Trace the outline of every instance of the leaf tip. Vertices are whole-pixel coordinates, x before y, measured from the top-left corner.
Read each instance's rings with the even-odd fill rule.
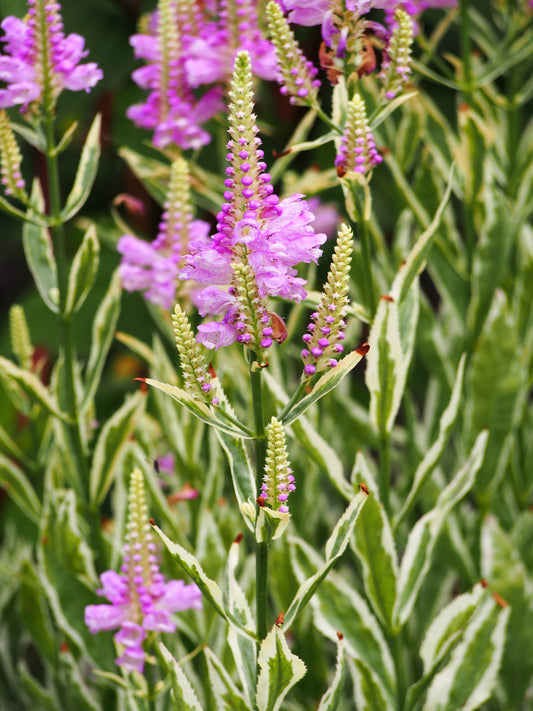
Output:
[[[356,352],[363,357],[367,354],[370,348],[370,346],[367,342],[363,342],[356,350]]]
[[[284,613],[285,612],[281,611],[276,619],[275,624],[279,629],[284,623]]]

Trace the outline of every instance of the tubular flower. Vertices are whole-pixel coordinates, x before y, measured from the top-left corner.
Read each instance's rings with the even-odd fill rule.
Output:
[[[390,40],[384,54],[380,76],[385,80],[384,94],[387,99],[393,99],[400,91],[410,72],[411,48],[413,37],[413,22],[410,16],[399,7],[394,16],[394,26]]]
[[[282,513],[288,513],[289,509],[286,503],[290,493],[296,489],[294,477],[288,459],[284,432],[281,423],[273,416],[266,429],[267,439],[267,451],[265,465],[265,472],[260,494],[264,499],[267,506]]]
[[[150,244],[132,235],[123,235],[118,243],[117,250],[123,255],[119,269],[124,288],[129,291],[141,290],[147,299],[168,309],[172,306],[176,296],[178,270],[184,265],[184,254],[188,251],[190,241],[201,241],[207,239],[209,224],[201,220],[193,220],[191,207],[188,170],[186,161],[178,158],[171,167],[167,201],[165,203],[157,238]]]
[[[284,16],[278,3],[273,0],[267,5],[267,14],[270,34],[275,48],[278,70],[278,81],[281,85],[280,93],[289,95],[291,103],[303,105],[315,105],[317,97],[317,91],[321,82],[315,78],[318,72],[311,62],[305,59]]]
[[[353,241],[352,230],[344,224],[339,230],[338,239],[332,259],[332,263],[322,295],[316,311],[311,316],[312,320],[308,327],[308,332],[302,337],[306,347],[301,351],[304,367],[303,378],[309,378],[317,372],[336,366],[338,362],[338,357],[344,351],[343,342],[345,336],[343,330],[345,325],[344,318],[348,301],[349,278]]]
[[[0,144],[1,166],[1,181],[5,188],[6,195],[12,195],[25,203],[29,200],[25,188],[25,183],[22,177],[21,170],[21,164],[22,158],[13,132],[6,113],[3,109],[0,113]]]
[[[87,55],[82,37],[76,34],[64,35],[60,4],[51,0],[28,0],[29,9],[25,21],[12,16],[7,16],[0,25],[4,31],[5,54],[0,57],[0,79],[8,84],[7,88],[0,89],[0,108],[5,108],[20,104],[25,111],[31,103],[43,104],[46,111],[52,110],[61,91],[67,89],[72,91],[89,90],[103,77],[102,72],[95,63],[80,64],[80,60]]]
[[[377,151],[372,133],[369,126],[364,102],[357,92],[348,104],[346,124],[335,163],[339,177],[343,177],[346,173],[357,173],[364,175],[381,162],[382,158]]]
[[[275,194],[267,173],[253,112],[251,67],[248,52],[240,52],[237,57],[230,95],[228,159],[225,202],[217,218],[217,231],[208,244],[204,241],[192,244],[186,267],[181,270],[180,278],[195,280],[206,287],[194,298],[201,315],[224,314],[223,321],[204,324],[199,327],[198,340],[209,348],[217,348],[239,341],[258,353],[272,345],[273,328],[267,307],[268,296],[276,296],[297,302],[305,298],[304,280],[298,277],[295,264],[316,261],[321,253],[320,245],[327,239],[325,234],[315,234],[310,224],[315,219],[299,193],[281,201]]]
[[[210,141],[210,135],[201,128],[200,124],[212,117],[221,107],[220,96],[218,90],[211,90],[197,101],[194,96],[186,78],[185,67],[185,58],[188,52],[181,22],[183,9],[181,0],[159,0],[155,34],[139,34],[132,37],[130,42],[134,48],[136,57],[146,59],[149,64],[133,72],[133,79],[141,88],[150,90],[147,100],[143,103],[131,106],[126,113],[137,125],[154,131],[153,143],[159,149],[171,144],[175,144],[184,149],[197,149]]]
[[[129,510],[123,562],[120,574],[112,570],[104,572],[100,577],[103,587],[96,594],[106,597],[111,604],[90,605],[85,608],[85,622],[92,633],[120,628],[113,638],[122,647],[122,653],[115,661],[127,671],[144,671],[145,652],[142,645],[148,631],[159,632],[175,632],[176,626],[171,614],[191,608],[202,609],[201,592],[196,585],[186,585],[182,580],[172,580],[166,583],[157,563],[154,544],[149,528],[143,478],[140,470],[135,470],[131,475],[129,491]]]

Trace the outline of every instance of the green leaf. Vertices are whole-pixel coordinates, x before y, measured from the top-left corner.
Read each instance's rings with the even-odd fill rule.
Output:
[[[22,451],[16,443],[9,435],[4,428],[0,424],[0,449],[3,449],[4,453],[18,462],[27,469],[34,470],[36,467],[35,463]]]
[[[50,310],[55,313],[59,313],[59,294],[57,278],[57,270],[50,233],[46,226],[40,226],[27,221],[23,227],[23,246],[27,263],[41,297]],[[44,209],[44,200],[39,183],[35,181],[32,189],[31,202],[35,209],[29,208],[28,214],[30,218],[35,214],[35,210],[42,213]]]
[[[290,515],[288,512],[284,513],[277,511],[265,506],[259,508],[255,529],[255,535],[257,543],[267,543],[277,539],[283,534],[290,520]]]
[[[35,523],[39,524],[41,512],[41,504],[32,485],[18,465],[14,462],[0,454],[0,484],[6,491],[8,495],[26,516]]]
[[[202,706],[194,690],[185,674],[170,652],[160,639],[158,640],[159,648],[169,673],[170,677],[173,700],[175,704],[175,708],[181,711],[204,711]]]
[[[220,660],[216,656],[209,647],[204,647],[204,654],[206,658],[209,680],[215,699],[217,710],[221,711],[225,709],[240,711],[249,711],[251,704],[247,703],[236,687]]]
[[[215,428],[219,431],[237,437],[251,438],[251,436],[246,429],[238,429],[227,422],[222,416],[217,413],[216,409],[212,409],[204,402],[198,400],[188,392],[178,387],[149,378],[145,378],[144,382],[149,385],[168,395],[203,422]]]
[[[284,629],[287,630],[292,623],[311,599],[319,586],[323,582],[338,558],[344,553],[352,535],[358,517],[367,499],[367,494],[363,491],[359,491],[354,497],[335,527],[326,544],[326,558],[325,562],[316,555],[317,567],[314,572],[308,575],[305,580],[300,580],[301,584],[292,601],[284,617]]]
[[[429,689],[423,711],[455,711],[459,708],[463,711],[474,711],[490,698],[496,685],[505,641],[505,633],[510,611],[509,607],[501,608],[493,599],[489,599],[483,605],[465,632],[463,639],[455,648],[449,664],[435,676]]]
[[[353,660],[349,659],[348,663],[353,678],[354,684],[355,699],[357,707],[357,711],[394,711],[394,707],[384,694],[382,689],[368,665],[358,659]]]
[[[343,358],[335,367],[330,369],[323,375],[319,379],[314,385],[311,392],[295,403],[279,418],[282,424],[286,426],[304,414],[307,409],[332,390],[337,387],[341,381],[361,360],[365,355],[368,349],[361,347]]]
[[[18,668],[20,683],[30,701],[34,704],[33,708],[43,711],[56,711],[60,706],[57,696],[48,689],[43,686],[31,675],[26,666],[26,662],[21,659]]]
[[[217,429],[216,432],[217,437],[226,455],[230,469],[235,494],[240,511],[248,528],[254,532],[255,504],[256,497],[255,480],[251,465],[246,448],[242,439],[230,435]],[[252,506],[253,512],[250,508],[250,515],[246,515],[246,507]]]
[[[69,276],[66,306],[66,312],[71,313],[77,311],[82,305],[94,282],[98,268],[99,258],[99,243],[96,234],[96,229],[92,224],[86,232],[84,236],[81,244],[74,258]]]
[[[333,678],[329,687],[321,698],[317,711],[336,711],[341,701],[345,678],[345,658],[343,646],[343,638],[341,634],[337,641],[337,652],[335,670]]]
[[[374,611],[386,629],[393,630],[393,613],[397,592],[398,563],[397,554],[390,523],[385,510],[379,499],[378,488],[362,454],[359,452],[356,457],[354,481],[359,484],[365,484],[370,494],[358,520],[352,540],[352,546],[362,566],[365,591]]]
[[[171,555],[179,567],[197,584],[201,591],[203,596],[213,607],[219,615],[225,619],[228,623],[235,624],[241,632],[252,639],[255,639],[255,634],[251,631],[238,624],[228,612],[224,605],[222,592],[218,584],[207,576],[202,568],[200,563],[197,558],[180,545],[172,541],[159,529],[156,524],[152,527],[160,537]]]
[[[46,599],[42,591],[40,580],[33,563],[28,560],[24,560],[21,565],[20,572],[21,581],[19,598],[22,617],[25,629],[27,629],[40,652],[44,663],[57,671],[58,659],[58,646],[57,639],[50,615]]]
[[[38,377],[34,373],[21,369],[9,360],[0,356],[0,369],[2,376],[13,382],[24,394],[31,401],[36,402],[49,412],[65,422],[69,422],[68,415],[61,411],[55,397],[51,394]]]
[[[302,660],[290,652],[284,635],[276,625],[262,642],[257,659],[259,668],[256,702],[258,711],[280,711],[282,703],[287,693],[306,673],[306,666]]]
[[[104,366],[114,334],[120,310],[121,284],[118,269],[112,277],[109,288],[97,312],[93,323],[90,352],[84,379],[85,390],[80,410],[83,410],[92,403],[96,391],[98,387]]]
[[[100,505],[107,493],[117,472],[123,449],[130,435],[135,428],[146,401],[146,397],[143,392],[139,391],[126,399],[124,403],[105,424],[100,433],[95,447],[90,474],[90,499],[93,505]]]
[[[380,625],[365,601],[357,592],[353,586],[348,584],[342,577],[334,572],[330,572],[329,576],[324,580],[311,602],[313,608],[315,625],[320,632],[332,641],[338,640],[338,631],[343,635],[345,652],[348,657],[361,660],[368,666],[385,699],[393,704],[396,697],[396,686],[394,664]],[[311,546],[300,540],[294,540],[291,546],[291,559],[296,577],[302,582],[313,575],[313,571],[321,565],[321,559]]]
[[[416,500],[422,488],[436,467],[443,453],[458,415],[463,383],[466,354],[463,354],[460,360],[455,381],[449,402],[440,419],[438,436],[426,453],[416,470],[410,491],[401,509],[393,521],[393,527],[396,529]]]
[[[160,161],[143,156],[127,148],[121,148],[118,153],[135,175],[141,182],[153,199],[162,207],[167,199],[168,182],[170,171],[170,166]]]
[[[483,576],[489,581],[490,587],[509,603],[511,611],[499,685],[506,695],[505,707],[514,709],[527,704],[527,691],[530,685],[533,672],[533,636],[531,632],[533,625],[533,580],[530,567],[523,559],[508,532],[504,531],[495,517],[487,517],[483,523],[481,531],[481,568]],[[530,511],[524,514],[531,520],[532,515]]]
[[[74,183],[65,205],[61,213],[62,222],[66,222],[72,218],[79,211],[86,201],[92,188],[97,172],[100,153],[100,140],[101,116],[98,114],[95,118],[89,131],[82,151]]]
[[[502,292],[496,292],[491,310],[471,359],[465,403],[465,438],[468,443],[483,428],[487,428],[490,433],[484,466],[476,485],[478,495],[488,496],[496,487],[504,474],[528,392],[527,371],[521,360],[521,350],[514,316]]]
[[[231,544],[226,567],[224,594],[225,593],[226,606],[230,614],[244,626],[249,629],[254,630],[255,624],[245,594],[235,576],[235,571],[239,561],[240,537]],[[237,670],[244,690],[244,696],[249,708],[252,708],[252,700],[255,696],[256,670],[255,654],[256,655],[255,642],[240,634],[239,635],[231,626],[228,631],[227,640],[232,651]]]
[[[407,543],[406,549],[401,563],[398,581],[398,594],[394,614],[396,625],[401,626],[408,620],[425,577],[430,567],[432,556],[438,536],[449,513],[458,501],[468,493],[474,484],[477,473],[482,465],[487,443],[488,433],[484,431],[479,435],[465,464],[441,493],[434,508],[420,519],[411,531]]]

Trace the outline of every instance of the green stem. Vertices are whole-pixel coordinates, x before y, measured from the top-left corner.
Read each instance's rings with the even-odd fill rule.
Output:
[[[320,119],[331,129],[337,133],[342,135],[342,131],[329,117],[319,106],[313,106],[313,108],[316,112]]]
[[[266,455],[266,443],[263,407],[261,369],[259,368],[254,369],[253,364],[256,360],[255,353],[250,352],[250,372],[252,396],[252,403],[255,429],[256,479],[256,489],[258,497],[262,485]],[[268,634],[268,542],[256,543],[256,602],[257,634],[259,642],[258,649],[261,642]]]
[[[398,630],[397,632],[393,633],[391,638],[394,662],[395,666],[397,685],[398,710],[404,708],[405,695],[407,686],[406,679],[406,672],[404,654],[404,647],[402,637],[402,630]]]
[[[64,379],[67,402],[67,412],[72,422],[67,426],[67,432],[75,458],[77,471],[73,473],[75,486],[78,494],[82,500],[87,500],[88,472],[80,430],[80,420],[76,395],[74,357],[71,316],[67,311],[68,279],[68,267],[67,263],[64,225],[61,221],[61,202],[58,163],[57,157],[54,153],[55,144],[54,137],[54,119],[51,111],[46,116],[45,124],[47,148],[46,153],[49,205],[49,212],[55,224],[51,229],[57,272],[59,299],[59,314],[60,336],[64,362]]]
[[[368,312],[370,323],[373,321],[377,307],[375,289],[373,276],[372,249],[368,217],[369,197],[366,191],[362,200],[359,191],[356,186],[352,186],[351,190],[358,219],[357,223],[357,227],[361,242],[361,252],[363,264],[362,269],[362,286],[365,306]]]

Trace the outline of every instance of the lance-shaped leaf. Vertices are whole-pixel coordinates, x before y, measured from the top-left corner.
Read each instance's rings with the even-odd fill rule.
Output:
[[[394,299],[388,295],[381,298],[369,337],[370,353],[367,359],[367,366],[365,378],[370,395],[370,419],[382,436],[391,432],[399,408],[406,381],[408,365],[404,356],[401,343],[398,306]]]
[[[376,614],[387,630],[393,630],[393,612],[396,599],[398,570],[397,554],[390,523],[386,512],[379,499],[378,488],[361,452],[356,457],[353,480],[360,485],[365,485],[370,493],[364,508],[359,517],[352,540],[352,546],[362,566],[366,594]]]
[[[117,472],[122,455],[122,451],[135,427],[146,402],[146,395],[140,391],[126,399],[124,403],[105,424],[98,438],[95,449],[90,474],[90,499],[93,504],[99,505],[105,497]]]
[[[245,594],[236,578],[235,571],[239,561],[239,551],[242,534],[231,545],[226,566],[224,594],[227,608],[230,614],[244,626],[249,629],[254,630],[255,624]],[[244,691],[245,698],[249,708],[252,708],[252,700],[255,696],[256,667],[255,656],[255,642],[244,636],[236,633],[232,627],[228,631],[228,643],[232,651],[236,666]]]
[[[450,400],[440,419],[438,436],[424,456],[416,470],[410,491],[400,511],[393,521],[394,529],[401,522],[416,500],[422,488],[434,470],[442,455],[458,415],[462,389],[466,356],[464,353],[460,361]]]
[[[24,395],[32,402],[36,402],[43,407],[49,412],[65,422],[69,421],[67,414],[61,411],[55,397],[49,391],[37,376],[33,373],[18,367],[9,360],[0,356],[0,369],[2,376],[8,380],[13,382]]]
[[[254,523],[243,511],[243,504],[251,505],[255,508],[255,501],[257,497],[254,476],[246,448],[242,439],[230,435],[222,431],[216,430],[217,436],[226,455],[230,469],[234,490],[241,513],[248,528],[252,531],[254,530]]]
[[[72,218],[81,208],[86,201],[92,188],[98,167],[98,162],[100,154],[100,138],[101,116],[97,114],[88,133],[81,155],[74,183],[61,214],[62,221],[65,222]]]
[[[118,151],[120,156],[127,164],[132,171],[141,182],[153,199],[162,207],[167,199],[168,185],[168,181],[170,170],[168,164],[141,155],[127,148],[123,148]]]
[[[23,689],[27,698],[34,708],[40,711],[55,711],[59,706],[59,702],[56,694],[39,683],[34,676],[32,676],[28,670],[25,660],[20,660],[18,667],[18,682]]]
[[[101,375],[114,334],[120,310],[121,286],[118,269],[112,277],[109,288],[97,312],[93,323],[91,341],[91,348],[85,374],[85,390],[81,408],[82,410],[91,403],[100,381]]]
[[[257,660],[260,671],[258,677],[256,703],[258,711],[279,711],[282,707],[282,703],[287,693],[306,673],[306,666],[302,660],[290,652],[284,635],[278,627],[274,626],[266,638],[262,641]]]
[[[294,404],[279,418],[281,423],[286,426],[301,416],[316,402],[336,387],[347,374],[358,364],[368,351],[368,345],[365,344],[346,356],[333,368],[320,377],[313,387],[310,393],[299,400]]]
[[[335,670],[331,684],[321,698],[317,711],[335,711],[339,706],[342,696],[345,678],[345,658],[343,646],[343,637],[339,634],[337,642],[337,652]]]
[[[284,629],[287,630],[297,616],[307,604],[330,571],[337,559],[344,553],[352,535],[358,517],[367,499],[367,493],[361,490],[357,493],[336,525],[326,544],[326,558],[324,562],[318,555],[315,559],[317,564],[313,573],[309,575],[307,570],[305,577],[300,580],[301,584],[284,617]]]
[[[175,708],[181,711],[203,711],[203,707],[200,702],[193,688],[184,672],[165,645],[160,639],[158,642],[160,651],[169,673],[173,698],[175,704]]]
[[[239,711],[249,711],[251,704],[247,702],[237,688],[221,662],[209,647],[204,647],[204,654],[206,658],[208,672],[210,684],[214,695],[217,709],[221,711],[225,709]]]
[[[478,472],[482,464],[487,443],[488,433],[484,430],[478,436],[467,461],[440,495],[434,508],[420,519],[410,533],[401,566],[398,581],[398,595],[394,613],[396,625],[403,626],[411,613],[421,586],[430,567],[432,555],[439,534],[447,516],[454,506],[473,486]]]
[[[371,670],[375,683],[380,687],[383,697],[392,703],[394,702],[396,685],[394,663],[380,626],[365,600],[339,575],[331,571],[329,576],[324,580],[311,602],[313,609],[315,625],[320,632],[333,641],[337,639],[338,631],[343,635],[345,651],[348,657],[362,660]],[[300,540],[293,540],[291,547],[291,560],[295,574],[302,583],[313,575],[313,571],[321,564],[321,559],[311,546]]]
[[[383,692],[383,690],[368,665],[358,659],[351,660],[349,657],[348,663],[354,684],[354,690],[356,705],[358,711],[394,711],[395,707]]]
[[[33,642],[38,648],[44,660],[53,668],[57,668],[58,656],[58,648],[56,635],[45,596],[42,590],[40,580],[33,561],[26,560],[21,564],[20,573],[21,583],[19,600],[25,628],[30,633]]]
[[[197,399],[190,393],[178,387],[149,378],[140,380],[164,393],[168,395],[203,422],[215,428],[219,431],[237,437],[251,438],[250,432],[245,428],[240,429],[237,421],[235,425],[230,424],[219,414],[205,403]]]
[[[35,470],[36,465],[23,451],[9,435],[4,428],[0,424],[0,449],[6,454],[14,459],[27,469]]]
[[[280,537],[286,529],[290,519],[290,514],[287,512],[284,513],[265,506],[260,507],[255,528],[255,535],[257,543],[267,543]]]
[[[59,293],[57,279],[57,269],[49,229],[45,226],[40,226],[26,221],[23,228],[23,246],[27,263],[41,297],[50,310],[55,313],[59,313]],[[27,212],[30,218],[35,215],[36,210],[39,214],[44,211],[44,200],[39,183],[35,181],[33,186],[31,198],[31,206]]]
[[[423,711],[455,711],[459,708],[463,711],[474,711],[490,698],[496,685],[505,642],[505,633],[510,611],[508,606],[502,608],[491,598],[484,603],[467,629],[462,640],[453,651],[449,664],[435,676],[429,689]]]
[[[78,310],[82,305],[93,284],[98,269],[99,257],[99,243],[96,234],[96,230],[94,226],[90,226],[84,236],[81,244],[74,258],[69,276],[66,308],[66,312],[70,313]]]
[[[8,495],[26,516],[35,523],[38,524],[40,520],[41,510],[41,504],[32,485],[20,467],[14,462],[0,454],[0,484],[6,491]]]
[[[170,540],[161,530],[156,524],[152,527],[158,534],[176,563],[197,585],[200,589],[205,600],[210,603],[219,615],[229,623],[233,624],[244,634],[252,639],[255,639],[254,631],[248,630],[237,622],[225,607],[222,592],[218,584],[207,576],[197,558],[180,545]]]

